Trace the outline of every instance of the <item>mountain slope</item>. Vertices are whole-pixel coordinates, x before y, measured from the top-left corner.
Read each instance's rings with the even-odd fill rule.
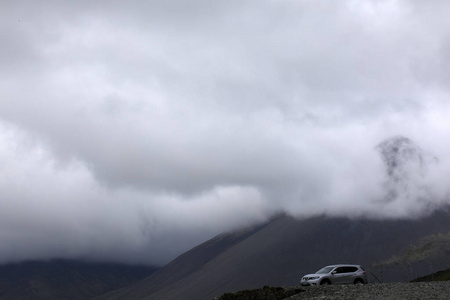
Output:
[[[450,269],[446,269],[448,270],[444,270],[431,274],[412,280],[411,282],[422,282],[441,281],[450,281]]]
[[[316,270],[324,265],[336,263],[358,263],[367,267],[385,260],[401,252],[422,237],[430,234],[447,233],[450,227],[450,214],[446,209],[419,220],[353,220],[342,218],[317,217],[303,220],[297,220],[284,214],[259,227],[250,229],[246,232],[219,236],[195,248],[181,256],[167,266],[136,284],[101,298],[102,299],[210,299],[223,293],[261,287],[265,285],[278,286],[297,285],[301,276]],[[409,280],[420,275],[405,271],[408,267],[396,267],[394,271],[385,267],[383,277],[384,281]],[[448,257],[444,257],[444,263],[449,264]],[[191,266],[187,270],[184,266]]]

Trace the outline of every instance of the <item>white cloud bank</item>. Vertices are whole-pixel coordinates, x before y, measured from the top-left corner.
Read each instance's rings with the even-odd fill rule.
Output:
[[[443,1],[344,1],[340,2],[316,1],[191,1],[188,5],[181,1],[90,1],[30,2],[4,1],[0,6],[0,115],[0,261],[58,257],[79,257],[134,262],[163,263],[216,233],[263,220],[275,212],[286,211],[299,216],[318,214],[383,217],[409,217],[428,212],[450,202],[446,180],[450,171],[449,120],[450,46],[449,5]],[[409,197],[400,197],[384,203],[386,172],[375,146],[384,139],[399,134],[408,137],[440,160],[424,177],[417,178]],[[427,186],[428,196],[425,200],[417,186]]]

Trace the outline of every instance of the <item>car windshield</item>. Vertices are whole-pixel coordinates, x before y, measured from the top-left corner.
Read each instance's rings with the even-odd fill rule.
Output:
[[[321,269],[316,272],[316,274],[326,274],[330,272],[333,268],[334,267],[325,267]]]

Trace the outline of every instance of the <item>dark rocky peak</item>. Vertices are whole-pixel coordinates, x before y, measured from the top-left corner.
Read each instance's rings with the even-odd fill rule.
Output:
[[[427,175],[427,170],[433,165],[437,164],[437,159],[422,149],[415,143],[411,140],[402,136],[396,136],[385,140],[376,146],[376,150],[378,150],[385,165],[387,178],[386,177],[385,187],[387,192],[386,201],[391,201],[401,196],[411,198],[418,197],[417,191],[421,190],[422,195],[428,189],[423,180]]]
[[[380,153],[382,158],[386,166],[387,173],[393,180],[398,180],[399,173],[403,173],[404,169],[408,167],[413,167],[421,173],[423,173],[425,156],[427,156],[422,149],[421,149],[411,140],[402,136],[396,136],[383,141],[375,147]]]

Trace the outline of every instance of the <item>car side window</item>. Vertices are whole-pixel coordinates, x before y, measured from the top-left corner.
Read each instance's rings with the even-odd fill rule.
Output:
[[[345,267],[339,267],[335,269],[336,274],[345,273]]]
[[[345,271],[343,272],[348,273],[352,273],[357,271],[357,268],[355,267],[345,267]]]

